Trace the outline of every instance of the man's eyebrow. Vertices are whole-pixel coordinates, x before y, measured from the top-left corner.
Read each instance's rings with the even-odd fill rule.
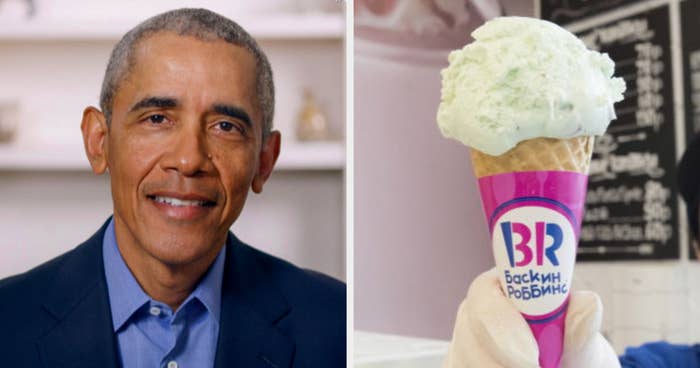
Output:
[[[252,124],[251,119],[248,113],[242,108],[236,106],[224,104],[213,104],[213,110],[217,113],[228,116],[232,118],[237,119],[242,121],[250,128],[252,128]]]
[[[153,107],[160,108],[173,108],[178,106],[178,103],[177,99],[166,97],[146,97],[135,104],[129,111],[132,112],[140,109]]]

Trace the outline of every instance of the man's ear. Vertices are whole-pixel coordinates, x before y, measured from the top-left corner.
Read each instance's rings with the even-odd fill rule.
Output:
[[[107,142],[108,128],[104,114],[97,108],[90,106],[84,109],[81,127],[85,151],[91,166],[94,173],[99,174],[104,173],[107,168]]]
[[[251,185],[252,189],[255,193],[261,193],[263,189],[264,184],[270,176],[280,152],[281,134],[277,131],[271,131],[263,141],[262,148],[260,154],[257,170]]]

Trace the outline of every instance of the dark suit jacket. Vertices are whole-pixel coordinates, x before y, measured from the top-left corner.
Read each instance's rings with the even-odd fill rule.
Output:
[[[299,268],[248,246],[229,233],[222,290],[222,308],[215,368],[240,367],[244,368],[267,367],[344,367],[346,363],[346,300],[344,284],[326,276]],[[73,250],[23,274],[0,280],[0,364],[4,367],[66,367],[103,368],[119,366],[118,347],[113,329],[103,263],[102,244],[106,223],[96,234]]]

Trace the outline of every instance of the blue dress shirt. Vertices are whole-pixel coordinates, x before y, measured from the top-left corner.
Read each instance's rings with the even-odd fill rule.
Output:
[[[638,347],[629,347],[625,350],[625,354],[619,358],[622,368],[655,368],[660,367],[693,368],[700,367],[700,344],[692,345],[677,345],[661,341],[659,342],[648,343]]]
[[[214,367],[219,328],[222,282],[226,247],[224,246],[210,268],[193,291],[174,313],[166,304],[151,299],[142,289],[126,265],[118,249],[114,229],[114,221],[111,220],[104,234],[103,243],[103,257],[111,311],[112,321],[118,344],[118,352],[123,368],[175,368]]]

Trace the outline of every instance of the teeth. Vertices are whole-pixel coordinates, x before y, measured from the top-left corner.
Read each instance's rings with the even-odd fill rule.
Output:
[[[168,204],[174,206],[206,206],[206,201],[188,200],[183,200],[175,198],[170,197],[154,196],[153,199],[158,202]]]

